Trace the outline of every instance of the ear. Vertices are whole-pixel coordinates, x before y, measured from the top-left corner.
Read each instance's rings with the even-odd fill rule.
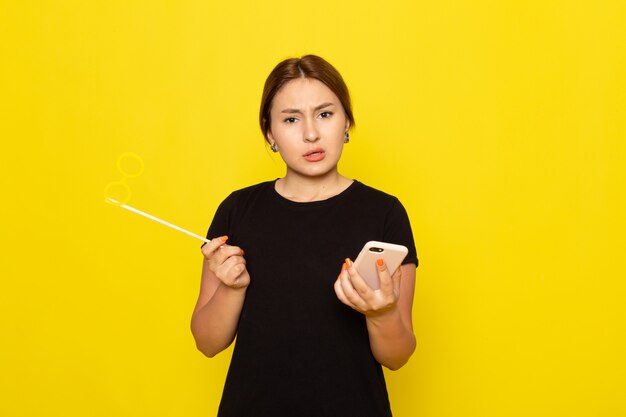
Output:
[[[270,145],[273,145],[271,144],[276,142],[275,141],[272,133],[270,129],[267,134],[266,138]]]
[[[346,118],[345,126],[345,130],[343,131],[348,132],[350,128],[350,121]]]

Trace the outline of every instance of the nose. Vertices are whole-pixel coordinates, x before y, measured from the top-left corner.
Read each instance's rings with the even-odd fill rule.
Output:
[[[303,133],[304,141],[307,142],[315,142],[320,139],[319,138],[319,133],[316,126],[315,125],[315,121],[310,119],[305,123],[305,129]]]

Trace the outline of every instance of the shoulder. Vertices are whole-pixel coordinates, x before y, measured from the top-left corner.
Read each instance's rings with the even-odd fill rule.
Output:
[[[267,181],[252,185],[234,191],[230,194],[236,196],[255,194],[259,192],[270,188],[274,186],[275,180]]]
[[[266,202],[271,199],[266,196],[271,196],[270,192],[273,186],[274,181],[269,181],[253,185],[231,192],[219,205],[214,215],[212,224],[209,230],[209,236],[217,236],[232,233],[232,226],[238,222],[244,214],[258,206],[258,202]]]
[[[239,202],[245,201],[249,199],[269,191],[273,188],[275,180],[271,181],[267,181],[245,187],[231,192],[229,196],[224,200],[224,203],[228,203],[235,204]]]
[[[382,208],[386,207],[389,208],[395,207],[401,204],[398,198],[392,195],[358,181],[359,180],[354,180],[354,189],[351,197],[358,203],[366,203],[370,206],[373,205]]]
[[[230,213],[233,219],[237,219],[245,215],[251,211],[259,210],[264,211],[271,210],[275,201],[274,181],[267,181],[233,191],[221,202],[218,211]]]
[[[355,191],[358,193],[381,199],[396,199],[396,197],[383,191],[377,189],[361,182],[357,180],[354,180]]]
[[[408,222],[408,214],[405,208],[398,198],[395,196],[359,182],[355,180],[355,189],[352,196],[353,207],[356,211],[357,206],[359,210],[369,212],[385,219],[385,223],[389,223],[398,222],[403,223]]]
[[[381,240],[387,242],[402,244],[408,248],[408,254],[402,264],[412,263],[417,266],[419,263],[417,256],[412,230],[408,214],[406,210],[398,198],[392,195],[368,186],[364,184],[359,184],[358,191],[368,202],[368,210],[377,210],[381,213],[384,225],[384,229]]]

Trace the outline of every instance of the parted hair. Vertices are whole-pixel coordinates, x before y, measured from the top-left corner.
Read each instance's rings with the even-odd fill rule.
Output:
[[[265,139],[269,143],[268,135],[271,125],[271,110],[273,99],[280,89],[287,83],[292,80],[300,78],[309,78],[318,80],[327,86],[338,98],[350,123],[351,127],[355,125],[348,88],[339,72],[328,62],[319,56],[313,55],[306,55],[299,58],[292,58],[286,59],[277,64],[267,78],[265,83],[261,101],[259,120],[261,129]]]

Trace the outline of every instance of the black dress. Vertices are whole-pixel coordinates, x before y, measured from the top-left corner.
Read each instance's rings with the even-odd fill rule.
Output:
[[[367,241],[375,240],[406,245],[410,251],[404,263],[418,263],[410,225],[405,209],[396,198],[355,181],[340,194],[326,200],[306,203],[293,202],[282,197],[274,190],[275,181],[259,184],[234,192],[221,203],[209,229],[207,238],[229,235],[229,243],[244,248],[250,280],[237,331],[237,338],[218,413],[218,417],[306,417],[339,416],[382,417],[391,415],[390,407],[382,368],[372,355],[364,316],[341,303],[335,295],[333,286],[345,258],[354,259]]]

